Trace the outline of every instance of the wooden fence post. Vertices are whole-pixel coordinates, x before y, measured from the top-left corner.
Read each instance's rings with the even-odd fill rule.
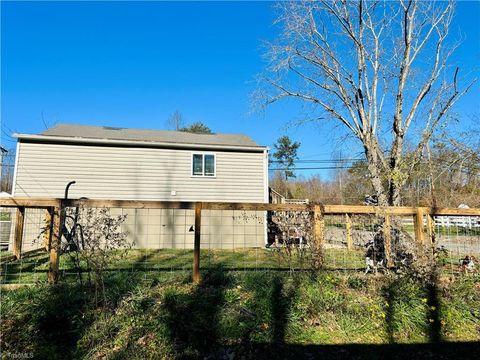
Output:
[[[50,255],[50,261],[49,266],[48,279],[49,283],[53,284],[57,282],[59,278],[59,261],[62,232],[63,210],[63,203],[61,207],[56,207],[53,209],[52,220],[52,225],[51,238],[49,247]]]
[[[322,248],[324,237],[324,219],[322,209],[320,205],[314,205],[314,238],[313,259],[313,264],[314,270],[320,270],[323,264],[323,253]]]
[[[427,234],[429,238],[430,243],[433,244],[435,243],[435,223],[433,217],[429,212],[427,215]]]
[[[53,224],[52,220],[54,219],[54,208],[50,207],[47,209],[45,209],[45,228],[44,236],[43,245],[46,251],[50,251],[51,245],[51,241]]]
[[[25,214],[25,207],[18,207],[16,211],[15,235],[14,241],[13,256],[14,254],[17,259],[21,259],[21,254],[23,239],[24,226]]]
[[[415,238],[416,241],[423,244],[425,239],[424,236],[424,230],[423,217],[424,213],[422,208],[418,207],[417,206],[416,213],[414,216],[414,220]]]
[[[383,230],[384,245],[385,251],[386,266],[388,268],[392,266],[391,255],[391,222],[390,215],[385,215]]]
[[[351,222],[351,217],[348,215],[350,214],[345,214],[346,226],[346,230],[347,248],[349,250],[351,250],[353,246],[352,239],[352,232],[351,227],[352,223]]]
[[[192,278],[195,283],[200,282],[200,248],[201,228],[201,224],[202,202],[195,202],[195,216],[194,239],[194,252],[193,271]]]

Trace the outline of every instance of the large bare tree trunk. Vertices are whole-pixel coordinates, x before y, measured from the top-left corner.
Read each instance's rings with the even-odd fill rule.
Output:
[[[454,1],[442,2],[413,0],[387,1],[324,1],[315,2],[284,2],[279,4],[281,14],[278,20],[284,28],[281,38],[270,47],[271,64],[268,75],[263,78],[267,105],[283,98],[294,98],[315,106],[312,115],[316,119],[332,119],[343,126],[363,148],[373,188],[381,205],[401,205],[402,188],[408,179],[410,174],[422,158],[423,150],[438,126],[444,121],[449,110],[464,93],[468,91],[476,79],[463,82],[462,90],[458,89],[458,69],[452,70],[447,67],[449,57],[456,48],[456,44],[446,42],[454,9]],[[405,148],[407,141],[410,147],[407,155]],[[418,130],[411,131],[413,123]]]

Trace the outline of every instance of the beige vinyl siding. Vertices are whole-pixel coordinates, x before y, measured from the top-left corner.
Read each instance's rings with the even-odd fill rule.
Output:
[[[69,197],[73,198],[86,197],[94,199],[117,199],[185,201],[264,202],[265,184],[264,153],[205,151],[216,155],[216,177],[192,177],[192,153],[203,153],[199,151],[147,148],[138,148],[29,143],[21,142],[19,146],[15,188],[15,196],[45,197],[63,197],[65,188],[68,182],[75,180],[76,184],[70,188]],[[194,212],[190,210],[156,209],[111,209],[111,215],[127,215],[122,228],[128,235],[128,239],[135,248],[173,248],[188,249],[193,248],[193,233],[190,229],[194,223]],[[265,243],[265,212],[245,211],[215,211],[203,210],[201,248],[231,249],[249,247],[262,247]],[[25,249],[42,245],[38,238],[43,220],[43,213],[33,213],[28,216],[30,226],[25,229]],[[171,196],[171,191],[176,191],[176,196]]]
[[[63,197],[66,184],[74,179],[77,183],[70,188],[70,197],[75,198],[84,197],[102,199],[167,200],[176,201],[216,201],[239,202],[264,202],[265,187],[264,153],[242,152],[207,151],[216,154],[216,177],[191,177],[191,154],[202,151],[171,149],[114,147],[58,144],[26,143],[21,142],[19,147],[15,189],[15,196],[46,197]],[[171,195],[172,190],[176,192],[176,196]]]
[[[194,245],[194,233],[190,229],[194,224],[194,210],[160,209],[112,209],[111,214],[118,215],[122,214],[127,216],[122,228],[128,235],[129,242],[136,248],[147,248],[154,249],[163,248],[192,249]],[[201,245],[202,249],[233,249],[255,247],[263,247],[265,243],[264,223],[265,217],[264,212],[258,211],[220,210],[202,210],[202,226]]]

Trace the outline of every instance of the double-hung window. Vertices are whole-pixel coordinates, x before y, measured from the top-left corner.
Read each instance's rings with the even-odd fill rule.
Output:
[[[215,154],[201,153],[193,153],[192,156],[192,176],[196,176],[215,177],[216,175],[216,163]]]

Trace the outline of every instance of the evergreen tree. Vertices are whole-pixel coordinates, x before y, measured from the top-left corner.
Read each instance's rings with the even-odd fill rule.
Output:
[[[300,142],[294,142],[287,136],[281,136],[274,145],[275,151],[272,156],[275,158],[282,168],[285,176],[285,180],[288,180],[289,177],[294,178],[296,177],[292,169],[297,159],[297,151],[300,146]]]
[[[186,127],[180,129],[180,131],[193,133],[200,134],[213,134],[211,130],[208,126],[201,122],[196,122]]]

